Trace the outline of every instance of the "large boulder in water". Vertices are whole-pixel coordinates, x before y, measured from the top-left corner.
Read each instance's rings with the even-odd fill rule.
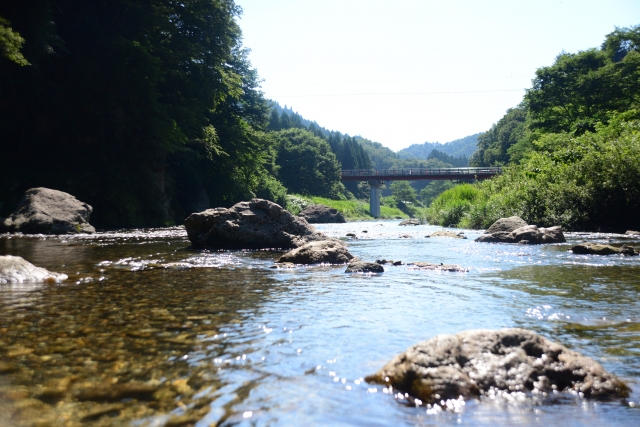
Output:
[[[277,204],[267,200],[259,199],[253,199],[247,202],[240,202],[230,208],[215,208],[192,214],[185,219],[185,227],[189,238],[195,248],[230,249],[262,249],[295,248],[311,241],[332,240],[324,234],[318,232],[302,218],[297,218]]]
[[[68,278],[65,274],[50,272],[43,268],[37,267],[20,257],[7,255],[8,256],[0,256],[0,284],[15,283],[59,282]]]
[[[534,225],[528,225],[516,229],[510,232],[495,232],[491,234],[485,234],[476,239],[475,242],[498,243],[512,243],[535,244],[561,243],[566,241],[560,226],[556,226],[547,228],[539,228]]]
[[[346,223],[346,220],[343,214],[337,211],[337,209],[331,208],[324,205],[317,204],[308,206],[297,215],[303,218],[310,224],[327,223]]]
[[[308,264],[326,263],[331,264],[342,264],[347,263],[355,257],[350,253],[342,242],[338,240],[326,240],[324,241],[316,241],[307,243],[284,254],[277,262],[279,263]]]
[[[382,265],[375,263],[359,261],[354,260],[348,264],[347,268],[344,273],[383,273],[384,269]]]
[[[27,190],[20,202],[16,211],[7,218],[0,222],[0,231],[17,232],[28,234],[62,234],[85,233],[95,233],[95,228],[89,224],[89,218],[93,210],[91,206],[78,200],[73,196],[64,192],[40,187]]]
[[[517,216],[511,216],[513,217],[501,218],[496,221],[487,229],[485,233],[492,234],[498,232],[505,232],[509,233],[517,229],[528,225],[524,220]]]
[[[638,255],[639,253],[632,247],[627,245],[623,245],[619,247],[608,245],[593,243],[582,243],[572,247],[571,250],[574,254],[582,254],[605,255],[621,254],[622,255]]]
[[[524,392],[536,390],[542,392],[560,391],[582,393],[585,397],[608,398],[627,397],[630,391],[627,385],[605,370],[595,361],[535,333],[524,329],[515,328],[499,330],[471,330],[452,335],[440,335],[414,345],[393,359],[375,374],[365,378],[368,382],[389,385],[427,403],[450,399],[477,397],[493,388],[509,392],[518,391]]]

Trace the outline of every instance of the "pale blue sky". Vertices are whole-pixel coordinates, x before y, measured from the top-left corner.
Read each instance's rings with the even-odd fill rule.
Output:
[[[508,109],[519,103],[537,68],[551,64],[561,51],[574,52],[600,46],[606,35],[618,27],[640,25],[640,0],[456,0],[442,1],[418,0],[235,0],[245,10],[239,22],[244,34],[244,45],[252,50],[250,58],[263,80],[262,89],[267,97],[289,106],[308,119],[317,121],[321,126],[353,135],[360,135],[396,150],[418,142],[446,142],[489,129]]]

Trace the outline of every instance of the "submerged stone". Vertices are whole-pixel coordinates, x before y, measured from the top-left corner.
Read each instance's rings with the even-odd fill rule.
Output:
[[[152,398],[154,393],[159,389],[159,386],[145,383],[140,383],[133,382],[121,384],[101,384],[93,387],[80,390],[76,393],[76,398],[81,401],[119,401],[126,398],[147,400]]]
[[[305,219],[309,224],[326,223],[346,223],[346,220],[343,214],[336,209],[323,205],[318,204],[308,206],[298,214],[298,216]]]
[[[610,245],[599,244],[595,243],[583,243],[573,246],[570,250],[575,254],[583,254],[606,255],[620,254],[625,255],[638,255],[639,253],[633,247],[625,245],[618,247]]]
[[[348,262],[354,258],[342,242],[334,240],[327,240],[323,241],[309,242],[298,248],[291,250],[278,259],[277,263],[312,264],[320,263],[339,264],[343,264]]]
[[[366,378],[368,382],[391,386],[427,403],[435,403],[441,400],[477,397],[491,389],[510,391],[568,392],[572,391],[582,393],[585,397],[606,398],[628,397],[630,390],[626,384],[608,372],[597,362],[531,331],[517,328],[497,330],[471,330],[452,335],[440,335],[412,346],[389,362],[378,372]]]
[[[410,218],[412,219],[407,219],[403,221],[398,224],[400,226],[416,226],[420,225],[420,221],[418,219]]]
[[[269,267],[269,268],[274,269],[280,269],[284,268],[288,269],[293,268],[297,265],[293,264],[295,263],[285,262],[282,263],[279,262],[275,264]]]
[[[566,241],[564,235],[560,226],[556,226],[545,228],[540,228],[535,225],[526,225],[510,232],[504,231],[498,231],[491,234],[485,234],[477,238],[475,242],[494,243],[510,243],[533,244],[538,244],[561,243]]]
[[[0,256],[0,284],[15,283],[27,283],[50,282],[56,283],[67,279],[68,275],[51,272],[43,268],[37,267],[29,262],[20,257],[7,255],[8,256]]]
[[[409,264],[411,269],[424,270],[444,271],[451,272],[468,272],[469,270],[459,265],[455,264],[444,264],[442,263],[438,264],[426,262],[416,262]]]
[[[369,273],[367,272],[376,273],[383,273],[384,269],[381,264],[368,262],[358,261],[354,261],[350,263],[344,273]]]
[[[461,233],[457,233],[445,230],[437,230],[430,235],[425,237],[444,237],[462,239],[466,239],[468,238]]]

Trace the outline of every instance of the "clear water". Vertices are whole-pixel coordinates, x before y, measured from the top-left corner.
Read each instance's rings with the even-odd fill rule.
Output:
[[[381,275],[344,274],[344,266],[320,266],[285,269],[269,269],[279,254],[271,252],[191,252],[183,228],[137,230],[76,237],[0,237],[0,254],[20,255],[38,266],[69,275],[69,280],[57,285],[0,285],[0,426],[30,426],[123,425],[146,426],[248,426],[349,425],[372,426],[472,425],[619,426],[640,425],[640,257],[574,255],[566,249],[583,240],[640,246],[640,241],[612,234],[567,234],[568,244],[536,246],[473,243],[479,231],[463,230],[470,239],[424,238],[439,226],[398,227],[398,221],[320,225],[316,228],[335,238],[354,232],[360,239],[349,241],[350,251],[364,260],[384,259],[459,264],[469,268],[468,274],[413,270],[406,266],[387,266]],[[605,368],[626,380],[634,391],[629,399],[604,402],[557,394],[543,401],[516,395],[469,401],[444,411],[415,406],[361,380],[412,344],[439,334],[478,328],[516,327],[529,328],[599,361]],[[131,383],[143,387],[142,391],[122,392]]]

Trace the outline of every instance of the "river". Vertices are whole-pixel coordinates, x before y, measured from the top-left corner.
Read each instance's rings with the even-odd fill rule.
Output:
[[[379,259],[461,264],[471,270],[466,274],[414,270],[407,266],[387,266],[380,275],[344,274],[345,266],[319,266],[284,269],[270,268],[279,254],[265,251],[191,251],[183,228],[133,230],[63,237],[0,236],[0,255],[19,255],[39,266],[70,276],[60,284],[0,285],[0,426],[310,426],[405,426],[466,425],[623,426],[640,425],[640,257],[575,255],[567,250],[573,243],[587,241],[640,245],[640,240],[612,234],[567,233],[567,244],[534,246],[474,243],[480,231],[462,230],[469,239],[424,238],[439,227],[428,225],[401,228],[396,221],[317,225],[316,229],[336,238],[354,232],[359,239],[348,241],[351,253],[369,262]],[[436,335],[469,329],[525,327],[593,358],[627,382],[633,390],[628,400],[596,401],[559,393],[542,400],[521,393],[458,403],[448,408],[416,406],[362,380],[410,345]]]

